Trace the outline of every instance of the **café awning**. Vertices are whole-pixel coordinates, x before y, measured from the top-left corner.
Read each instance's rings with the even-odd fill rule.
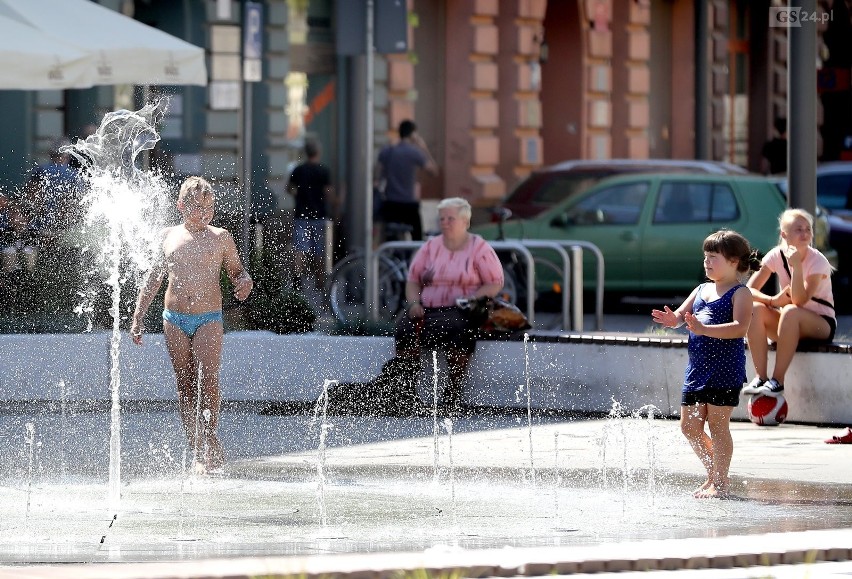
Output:
[[[88,0],[0,0],[0,89],[23,89],[82,88],[100,85],[132,84],[141,85],[207,85],[207,77],[204,49]]]
[[[0,15],[0,83],[0,89],[40,90],[45,89],[82,88],[93,86],[90,80],[91,57],[83,51],[60,40],[39,36],[38,41],[34,41],[34,30],[25,23]]]

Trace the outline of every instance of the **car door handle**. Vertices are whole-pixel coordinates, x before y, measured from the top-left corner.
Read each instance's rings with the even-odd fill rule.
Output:
[[[637,236],[634,231],[625,231],[621,233],[620,238],[624,241],[636,241],[638,237]]]

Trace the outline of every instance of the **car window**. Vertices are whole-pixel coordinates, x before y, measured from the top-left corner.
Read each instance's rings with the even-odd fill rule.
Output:
[[[654,224],[702,223],[735,220],[738,214],[738,209],[733,191],[725,184],[679,182],[662,182],[654,215]]]
[[[817,182],[818,199],[820,204],[829,211],[848,209],[852,209],[852,174],[831,174],[818,177]]]
[[[535,179],[539,183],[525,182],[515,190],[519,193],[532,185],[534,189],[529,202],[536,204],[554,205],[569,197],[586,190],[601,180],[602,176],[585,174],[564,174],[545,179]],[[514,192],[506,201],[513,202],[517,196]]]
[[[594,223],[624,225],[638,223],[650,185],[646,182],[637,182],[615,185],[602,189],[590,195],[575,205],[569,213],[568,217],[571,222],[577,224],[589,224]]]
[[[660,193],[658,197],[654,215],[654,223],[686,223],[703,220],[696,208],[696,204],[700,204],[706,207],[709,203],[711,184],[676,182],[663,182],[660,187]],[[705,210],[703,214],[704,219],[710,213]]]
[[[713,194],[710,209],[710,221],[714,222],[727,221],[733,221],[739,218],[739,209],[735,195],[729,186],[724,184],[716,184],[713,188]]]

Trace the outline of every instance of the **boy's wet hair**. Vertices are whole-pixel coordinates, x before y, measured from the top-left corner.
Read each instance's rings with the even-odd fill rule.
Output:
[[[179,202],[183,201],[188,197],[192,197],[209,191],[212,195],[212,185],[205,179],[198,176],[189,176],[183,183],[180,188],[178,199]]]
[[[747,239],[740,234],[732,230],[723,229],[709,235],[704,241],[703,246],[703,251],[721,254],[725,259],[737,261],[737,271],[741,273],[759,269],[760,263],[758,252],[756,250],[752,250]]]

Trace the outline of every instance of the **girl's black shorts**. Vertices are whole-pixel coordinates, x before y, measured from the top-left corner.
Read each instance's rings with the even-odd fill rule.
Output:
[[[716,406],[729,406],[734,407],[738,406],[740,398],[740,389],[732,390],[728,389],[706,388],[702,390],[691,392],[683,392],[681,406],[691,406],[699,404],[708,404]]]

